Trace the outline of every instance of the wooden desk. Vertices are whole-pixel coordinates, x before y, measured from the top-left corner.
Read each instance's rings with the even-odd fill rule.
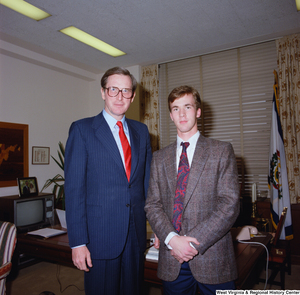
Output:
[[[70,266],[73,266],[71,255],[71,249],[69,248],[68,235],[66,234],[46,239],[43,239],[39,237],[25,234],[18,234],[17,250],[18,252],[39,258],[45,260],[51,261]],[[252,274],[256,274],[256,268],[258,263],[265,254],[265,250],[263,246],[259,246],[234,242],[234,248],[236,257],[238,272],[238,279],[236,282],[237,289],[244,289],[248,282]],[[145,281],[156,284],[161,285],[161,280],[157,278],[156,271],[157,273],[157,263],[155,262],[145,261],[145,274],[144,272]],[[268,234],[264,237],[254,238],[250,240],[262,243],[267,246],[271,239],[272,235]]]
[[[25,234],[17,234],[17,244],[16,251],[20,254],[24,254],[45,260],[46,260],[69,266],[73,266],[72,259],[71,248],[70,250],[68,236],[69,235],[65,234],[45,239],[37,236]]]
[[[249,289],[253,284],[259,275],[258,270],[260,266],[265,266],[265,261],[264,257],[266,256],[266,250],[262,245],[244,244],[234,241],[234,248],[237,265],[238,273],[238,278],[236,281],[236,285],[237,289]],[[255,237],[251,239],[251,242],[258,242],[263,244],[268,247],[272,237],[272,235],[267,233],[265,237]]]

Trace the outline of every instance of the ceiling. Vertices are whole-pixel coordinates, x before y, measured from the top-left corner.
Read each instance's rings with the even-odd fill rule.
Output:
[[[29,0],[27,1],[49,13],[53,16],[37,22],[5,7],[0,4],[0,38],[5,41],[29,49],[94,73],[101,73],[113,66],[129,67],[135,65],[148,65],[217,51],[274,39],[282,36],[300,32],[300,14],[296,9],[295,0],[125,0],[55,0]],[[73,25],[128,54],[115,58],[79,42],[57,31],[70,25]]]

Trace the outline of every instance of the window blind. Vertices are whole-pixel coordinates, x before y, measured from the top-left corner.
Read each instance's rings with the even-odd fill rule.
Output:
[[[198,121],[198,127],[202,135],[224,141],[232,142],[237,160],[240,181],[243,191],[243,195],[250,196],[252,183],[257,183],[258,191],[266,191],[269,160],[269,146],[270,136],[274,77],[273,72],[277,67],[277,59],[275,41],[268,42],[249,46],[166,63],[159,66],[159,94],[161,147],[164,147],[176,140],[177,133],[175,125],[170,119],[167,101],[168,95],[173,88],[182,85],[190,85],[196,88],[200,93],[202,102],[202,112],[201,117]]]

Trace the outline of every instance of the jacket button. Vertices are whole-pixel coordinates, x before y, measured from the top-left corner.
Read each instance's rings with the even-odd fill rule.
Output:
[[[131,188],[131,185],[129,185],[129,188]]]
[[[130,204],[126,204],[126,207],[130,207]]]

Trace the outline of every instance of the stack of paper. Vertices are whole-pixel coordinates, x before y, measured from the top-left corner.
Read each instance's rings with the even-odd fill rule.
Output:
[[[41,236],[47,238],[63,234],[67,233],[66,231],[62,230],[55,229],[51,228],[44,228],[37,230],[28,232],[27,234],[32,235],[36,235]]]
[[[65,214],[65,210],[56,209],[56,212],[62,228],[63,228],[67,229],[66,218]]]

